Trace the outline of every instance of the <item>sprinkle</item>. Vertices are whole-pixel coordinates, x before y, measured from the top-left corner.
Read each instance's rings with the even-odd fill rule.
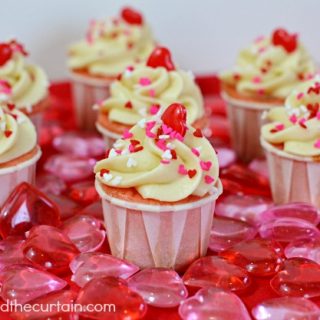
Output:
[[[125,129],[124,133],[123,133],[122,137],[124,140],[129,139],[133,137],[133,133],[128,130],[130,129]]]
[[[127,44],[127,47],[129,50],[132,49],[132,48],[134,44],[133,43],[129,41]]]
[[[167,148],[171,149],[171,150],[175,148],[174,144],[170,142],[168,143],[167,144]]]
[[[157,114],[160,108],[160,105],[158,104],[154,104],[156,105],[152,105],[150,108],[150,114],[153,115]]]
[[[112,158],[118,155],[118,154],[114,148],[111,148],[108,154],[108,158]]]
[[[110,184],[114,186],[116,186],[120,184],[122,180],[122,177],[121,176],[118,176],[114,177],[114,178],[111,182]]]
[[[320,112],[318,111],[316,115],[317,120],[320,120]]]
[[[13,132],[10,130],[6,130],[5,129],[4,134],[8,139],[12,134]]]
[[[175,150],[171,150],[170,148],[171,156],[172,154],[172,159],[175,160],[177,159],[177,154]]]
[[[258,84],[256,83],[261,83],[262,79],[260,78],[262,77],[256,76],[252,78],[252,82]]]
[[[199,129],[196,129],[193,133],[193,134],[195,137],[199,137],[199,138],[203,137],[202,131],[198,128]]]
[[[214,178],[208,175],[207,174],[204,178],[206,184],[210,184],[214,182]]]
[[[130,102],[132,101],[127,101],[129,102],[126,102],[125,106],[124,104],[125,108],[132,109],[133,107],[132,103]]]
[[[254,43],[258,43],[264,40],[265,38],[265,36],[261,35],[257,37],[254,41]]]
[[[154,98],[156,95],[155,89],[150,89],[149,92],[150,97]]]
[[[164,150],[168,149],[167,148],[166,144],[164,140],[158,140],[156,143],[156,144],[160,149],[164,151]]]
[[[301,92],[297,94],[296,98],[297,100],[301,100],[303,98],[304,94],[305,93]]]
[[[292,114],[289,118],[289,119],[293,124],[297,124],[296,123],[298,120],[297,116],[294,114]]]
[[[260,53],[260,54],[266,51],[266,47],[261,47],[258,49],[258,53]]]
[[[152,139],[156,138],[156,134],[154,134],[151,130],[147,129],[146,130],[146,136]]]
[[[200,163],[200,167],[201,165],[202,170],[207,171],[209,171],[212,165],[212,162],[210,161],[202,161],[201,159]]]
[[[178,173],[182,175],[188,175],[188,171],[182,163],[181,165],[179,165],[178,169]]]
[[[285,129],[285,128],[284,124],[277,124],[276,126],[275,124],[275,128],[277,131],[281,131]]]
[[[141,116],[146,117],[147,113],[147,108],[140,108],[142,109],[138,110],[138,112]]]
[[[15,109],[15,104],[9,103],[7,103],[7,106],[10,111],[13,111],[11,110]]]
[[[195,175],[196,175],[197,171],[196,169],[192,169],[188,170],[188,175],[191,180]]]
[[[146,120],[147,119],[142,119],[137,122],[139,123],[137,123],[140,128],[145,128]]]
[[[171,162],[168,160],[161,159],[163,160],[159,161],[163,164],[168,164]]]
[[[320,148],[320,139],[318,139],[314,144],[315,149],[316,148]]]
[[[103,180],[107,182],[111,181],[113,177],[112,174],[108,173],[104,173],[102,176]]]
[[[101,169],[100,172],[100,176],[103,177],[103,175],[110,172],[108,169]]]
[[[182,135],[179,133],[175,131],[172,131],[170,134],[170,138],[172,139],[176,139],[182,142],[183,142],[184,139]]]
[[[301,119],[300,119],[298,123],[302,128],[307,129],[306,123],[305,125],[306,120],[307,119],[303,118]]]
[[[160,134],[159,139],[164,140],[171,138],[170,137],[170,135],[161,135]]]
[[[194,147],[191,149],[191,150],[193,154],[195,154],[198,158],[200,155],[200,153],[198,149]]]
[[[258,89],[257,92],[259,95],[264,95],[265,94],[265,90],[263,89]]]
[[[172,128],[167,126],[168,125],[163,124],[162,126],[162,130],[164,134],[169,134],[173,131]]]
[[[139,80],[139,84],[142,86],[147,86],[151,84],[151,82],[150,78],[145,77],[141,77]]]
[[[151,130],[152,130],[156,123],[156,121],[149,121],[145,123],[146,129]]]
[[[163,156],[161,156],[163,160],[171,160],[172,158],[171,150],[167,149],[162,155]]]
[[[113,145],[114,148],[117,149],[121,149],[119,148],[123,147],[124,143],[124,141],[119,139],[119,140],[116,141]]]
[[[138,166],[137,165],[137,161],[134,159],[130,157],[129,156],[127,163],[127,167],[129,168]]]

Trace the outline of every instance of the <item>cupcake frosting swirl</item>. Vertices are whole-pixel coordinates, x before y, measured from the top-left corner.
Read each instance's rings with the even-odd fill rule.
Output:
[[[260,37],[248,47],[242,50],[239,55],[234,70],[230,72],[226,72],[221,75],[222,81],[227,85],[232,85],[240,94],[251,96],[269,96],[275,98],[285,99],[292,90],[296,86],[303,80],[309,79],[315,71],[315,66],[308,53],[301,43],[297,39],[296,48],[289,52],[281,45],[275,45],[272,37]]]
[[[148,57],[154,46],[154,40],[149,26],[143,22],[140,24],[130,24],[121,17],[117,18],[102,21],[95,20],[91,22],[87,32],[86,39],[72,45],[69,50],[69,54],[68,65],[70,69],[74,70],[85,69],[90,75],[99,76],[115,77],[127,67],[135,63],[143,61]]]
[[[320,77],[317,76],[312,79],[300,85],[287,97],[284,107],[279,107],[271,109],[267,114],[268,123],[262,127],[262,138],[266,141],[272,144],[283,144],[283,150],[290,154],[309,157],[314,156],[320,156]]]
[[[202,135],[200,130],[188,126],[184,137],[165,124],[157,115],[149,120],[140,120],[131,130],[124,133],[123,138],[118,140],[109,151],[107,159],[98,162],[95,168],[96,178],[103,184],[120,188],[134,188],[143,198],[169,202],[175,202],[186,198],[192,195],[202,197],[215,190],[218,183],[219,168],[216,153],[208,141]]]
[[[7,162],[15,159],[27,153],[35,148],[37,144],[37,137],[35,128],[30,119],[25,115],[21,112],[15,109],[10,110],[6,105],[0,105],[0,164],[3,164]]]
[[[137,65],[139,66],[127,68],[121,75],[120,79],[114,82],[111,86],[111,97],[99,104],[98,107],[101,112],[108,113],[109,120],[123,124],[132,125],[136,123],[141,119],[145,117],[149,117],[156,114],[160,107],[166,107],[173,102],[180,102],[187,108],[188,114],[188,123],[192,123],[204,115],[203,99],[199,87],[197,86],[191,73],[181,70],[168,70],[163,67],[154,68],[143,65]]]

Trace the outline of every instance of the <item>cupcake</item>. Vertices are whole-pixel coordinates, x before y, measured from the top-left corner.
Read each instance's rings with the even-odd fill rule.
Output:
[[[283,203],[300,201],[311,203],[320,209],[320,162],[319,164],[320,154],[320,77],[317,76],[312,79],[297,87],[292,92],[285,101],[284,107],[278,107],[269,110],[266,120],[268,123],[263,126],[261,132],[261,143],[266,153],[268,162],[272,192],[275,203]]]
[[[127,132],[125,137],[116,141],[114,145],[107,153],[107,158],[98,162],[95,167],[96,179],[96,188],[102,199],[103,209],[109,242],[112,254],[118,257],[130,260],[143,268],[150,267],[164,267],[182,270],[194,260],[206,254],[216,199],[221,194],[222,188],[218,175],[219,167],[216,152],[205,137],[203,137],[200,129],[195,129],[186,123],[186,109],[182,104],[174,103],[167,108],[163,108],[156,116],[143,122],[139,122]]]
[[[140,13],[130,8],[124,8],[118,17],[100,21],[96,20],[91,21],[85,39],[71,46],[69,50],[68,59],[68,67],[70,71],[73,82],[73,94],[79,128],[91,130],[95,128],[96,114],[92,107],[96,102],[109,97],[109,86],[125,68],[135,63],[143,61],[147,58],[154,47],[154,41],[149,27]]]
[[[40,148],[37,144],[37,135],[34,125],[26,115],[20,111],[14,108],[11,104],[7,105],[1,104],[0,107],[0,180],[1,184],[0,199],[0,208],[4,202],[15,187],[25,181],[31,184],[34,183],[35,177],[36,161],[40,158],[41,154]]]
[[[38,131],[39,130],[42,122],[43,114],[49,103],[48,94],[48,87],[49,83],[45,72],[38,66],[28,63],[25,58],[28,54],[24,49],[23,45],[12,39],[11,41],[0,43],[0,101],[15,105],[15,108],[26,114],[34,123]]]
[[[199,88],[196,84],[191,73],[176,68],[172,61],[170,52],[167,48],[161,47],[156,47],[146,62],[146,63],[128,67],[111,86],[111,97],[96,105],[99,111],[97,123],[97,129],[104,137],[108,147],[110,146],[133,126],[138,122],[155,115],[161,107],[167,108],[171,103],[176,102],[182,103],[187,108],[187,122],[197,128],[201,128],[205,126],[204,107],[203,98]]]
[[[227,104],[228,117],[231,125],[231,134],[233,146],[241,160],[247,162],[256,157],[262,156],[263,152],[259,140],[261,124],[261,116],[264,111],[277,106],[282,106],[286,97],[300,83],[310,78],[315,71],[315,66],[309,55],[299,40],[296,34],[289,34],[285,29],[276,29],[270,37],[260,37],[253,42],[249,47],[241,51],[237,61],[236,66],[232,72],[226,72],[221,75],[222,85],[222,95]]]

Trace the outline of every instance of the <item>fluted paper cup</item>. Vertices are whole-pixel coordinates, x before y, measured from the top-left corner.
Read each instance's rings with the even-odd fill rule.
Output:
[[[36,164],[39,159],[41,155],[41,151],[39,146],[37,152],[33,157],[14,166],[9,167],[0,169],[0,181],[1,185],[0,194],[0,208],[11,193],[19,184],[23,182],[27,182],[30,184],[35,184]]]
[[[81,75],[74,72],[71,73],[72,85],[73,100],[76,116],[78,128],[83,130],[90,131],[95,131],[95,123],[97,119],[97,110],[93,109],[94,104],[105,99],[109,97],[110,93],[110,86],[114,79],[103,79],[91,78],[87,76]]]
[[[190,203],[174,205],[152,205],[130,202],[112,197],[105,193],[99,182],[96,180],[96,188],[102,199],[103,210],[109,244],[113,255],[120,258],[129,260],[142,268],[161,267],[174,269],[179,271],[183,270],[191,263],[198,258],[205,255],[207,251],[212,223],[214,209],[216,200],[223,190],[219,180],[219,187],[214,194],[207,196],[200,200]]]
[[[106,145],[106,148],[111,148],[116,141],[121,138],[121,135],[118,134],[110,131],[105,128],[97,122],[96,123],[96,128],[101,135],[102,135]]]
[[[230,122],[231,138],[232,145],[238,156],[243,162],[250,162],[253,158],[264,157],[264,153],[260,143],[260,133],[262,122],[262,117],[263,113],[273,107],[277,107],[277,105],[265,103],[257,103],[236,99],[231,97],[224,92],[223,91],[222,96],[227,105],[227,111],[229,122]]]
[[[270,181],[273,199],[276,204],[283,204],[291,202],[305,202],[310,203],[320,209],[320,162],[315,161],[312,157],[302,157],[291,155],[281,150],[276,148],[261,138],[261,143],[265,151],[269,169]]]

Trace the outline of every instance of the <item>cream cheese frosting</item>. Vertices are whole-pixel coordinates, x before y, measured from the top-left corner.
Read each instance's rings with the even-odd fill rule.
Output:
[[[150,119],[142,119],[133,127],[124,133],[123,137],[117,141],[109,151],[107,158],[98,162],[95,167],[96,179],[105,185],[120,188],[134,188],[143,198],[169,202],[174,202],[184,199],[192,195],[202,197],[215,190],[218,182],[219,168],[216,152],[206,138],[203,137],[201,131],[186,124],[186,132],[182,135],[167,125],[162,114],[163,108],[157,115]]]
[[[148,56],[154,47],[155,43],[149,25],[142,20],[140,24],[132,23],[125,20],[122,13],[118,18],[113,18],[99,21],[94,19],[91,23],[85,39],[72,45],[69,50],[68,66],[71,70],[84,69],[91,75],[96,76],[116,77],[120,73],[128,66],[145,60]]]
[[[268,96],[276,98],[285,99],[296,86],[303,80],[310,78],[315,71],[315,65],[305,48],[298,40],[296,35],[290,35],[283,30],[279,30],[285,33],[284,42],[292,41],[295,46],[288,50],[286,42],[283,46],[275,41],[276,30],[272,37],[260,37],[246,48],[241,51],[237,59],[236,65],[233,71],[222,73],[221,78],[224,83],[235,87],[238,92],[244,95],[253,96],[259,95]]]
[[[283,151],[295,155],[308,157],[313,156],[320,156],[320,77],[316,76],[312,79],[302,84],[292,91],[285,101],[285,106],[271,109],[267,114],[268,123],[262,127],[262,138],[266,141],[272,144],[283,144]]]
[[[0,164],[2,164],[15,159],[29,152],[35,148],[37,144],[37,136],[35,128],[30,119],[24,114],[16,109],[12,109],[1,103],[0,108]]]

